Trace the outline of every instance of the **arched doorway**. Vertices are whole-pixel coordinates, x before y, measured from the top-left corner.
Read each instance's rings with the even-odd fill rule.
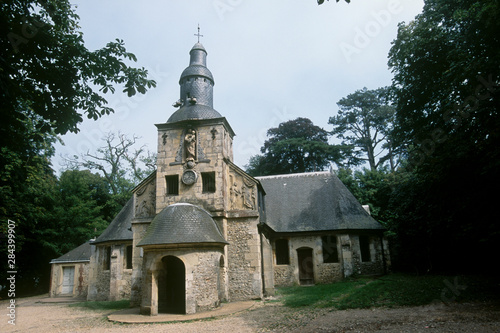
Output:
[[[185,300],[186,296],[185,289],[185,267],[183,262],[179,258],[172,256],[167,256],[162,258],[161,268],[158,275],[158,312],[165,313],[186,314],[185,305]]]
[[[314,276],[313,257],[312,259],[313,254],[311,248],[298,248],[297,252],[299,271],[299,279],[300,285],[314,285]]]

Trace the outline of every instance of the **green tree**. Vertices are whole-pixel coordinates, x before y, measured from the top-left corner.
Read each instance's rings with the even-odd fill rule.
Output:
[[[156,155],[148,150],[145,145],[135,149],[135,144],[139,138],[134,135],[130,138],[126,135],[121,133],[109,133],[103,139],[104,145],[96,150],[96,152],[88,152],[79,156],[74,156],[66,160],[66,165],[67,169],[76,170],[82,168],[96,171],[100,173],[108,184],[112,197],[117,207],[123,206],[130,197],[130,191],[141,181],[155,170]]]
[[[15,255],[17,259],[15,263],[17,272],[16,281],[17,295],[38,291],[40,287],[45,286],[44,273],[47,273],[47,262],[56,254],[52,248],[42,246],[38,232],[50,223],[57,200],[57,193],[55,189],[57,180],[50,165],[50,159],[54,153],[53,144],[57,137],[52,134],[42,134],[37,129],[37,116],[27,113],[22,122],[24,135],[18,143],[17,150],[10,147],[0,147],[0,157],[5,162],[0,167],[0,252],[6,255],[0,273],[0,280],[6,281],[5,273],[13,267],[7,268],[7,245],[6,238],[9,219],[13,221],[15,234]]]
[[[381,168],[374,170],[365,168],[353,171],[351,169],[341,168],[335,172],[339,178],[362,205],[368,205],[372,216],[378,221],[385,225],[393,219],[392,212],[390,208],[390,202],[394,188],[400,181],[400,173],[391,172],[386,168]]]
[[[118,211],[112,204],[111,195],[108,184],[104,178],[97,174],[93,174],[88,170],[66,170],[60,176],[56,187],[58,200],[53,213],[54,217],[51,224],[46,226],[43,230],[39,230],[40,237],[49,246],[53,247],[54,251],[61,255],[71,250],[84,242],[96,237],[103,232]]]
[[[147,79],[147,70],[126,65],[131,61],[136,61],[136,57],[125,49],[123,41],[117,40],[98,50],[91,51],[86,48],[78,24],[78,17],[68,0],[9,0],[0,2],[0,118],[2,122],[0,129],[0,222],[0,249],[4,254],[6,223],[9,219],[16,223],[16,252],[20,258],[16,283],[19,289],[28,292],[35,291],[39,286],[46,287],[45,280],[48,260],[57,255],[53,247],[42,243],[38,232],[53,223],[53,213],[57,203],[56,180],[49,160],[54,153],[53,145],[58,135],[69,131],[76,132],[84,114],[89,118],[94,119],[114,111],[107,106],[105,94],[114,92],[119,86],[130,96],[155,86],[155,82]],[[1,275],[8,269],[2,269]]]
[[[265,141],[261,151],[263,155],[252,156],[246,168],[250,175],[268,175],[306,172],[322,170],[332,161],[336,162],[341,161],[341,152],[339,147],[328,144],[328,132],[312,123],[312,121],[306,118],[298,118],[296,119],[281,123],[278,127],[269,129],[267,133],[269,139]]]
[[[97,119],[101,116],[113,112],[103,95],[115,91],[115,85],[122,85],[124,90],[130,97],[138,92],[145,93],[147,88],[155,87],[155,82],[147,79],[147,71],[143,68],[139,69],[128,66],[126,61],[136,61],[135,55],[126,51],[123,40],[117,40],[96,51],[90,51],[84,46],[83,35],[79,30],[78,17],[69,1],[65,0],[11,0],[0,3],[0,40],[1,56],[0,87],[3,92],[0,96],[3,123],[10,125],[2,127],[2,138],[6,134],[14,134],[13,129],[20,126],[19,113],[23,112],[26,106],[41,118],[40,131],[45,132],[52,130],[57,134],[64,134],[68,131],[78,132],[77,126],[82,120],[82,112],[90,119]]]
[[[396,168],[397,164],[396,152],[394,150],[391,140],[391,133],[395,108],[391,104],[389,98],[389,88],[385,87],[374,90],[368,90],[364,88],[353,93],[342,99],[337,103],[340,108],[337,115],[329,118],[329,124],[333,124],[333,129],[332,134],[343,140],[342,144],[354,147],[352,156],[350,158],[350,163],[356,165],[367,160],[371,170],[375,170],[388,161],[392,171]]]
[[[465,263],[475,262],[474,269],[485,269],[491,265],[479,253],[492,253],[500,240],[500,229],[497,223],[496,205],[498,200],[496,185],[500,183],[500,131],[499,100],[500,26],[500,2],[493,0],[427,0],[422,13],[413,22],[399,24],[398,35],[389,53],[389,64],[394,74],[393,87],[397,109],[394,132],[397,145],[408,150],[408,160],[404,168],[410,172],[405,183],[395,189],[393,200],[394,213],[398,216],[391,228],[398,233],[400,250],[406,257],[407,262],[419,263],[427,269],[433,268],[470,269]]]

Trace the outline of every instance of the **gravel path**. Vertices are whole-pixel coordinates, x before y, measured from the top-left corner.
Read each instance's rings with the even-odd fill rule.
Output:
[[[390,309],[376,309],[333,311],[329,309],[288,309],[276,302],[270,303],[262,303],[248,311],[216,319],[183,323],[141,324],[126,325],[108,322],[106,318],[110,311],[95,311],[71,307],[66,304],[55,304],[39,303],[41,296],[16,300],[16,326],[8,324],[7,301],[0,301],[0,332],[33,332],[37,333],[62,332],[172,332],[180,333],[189,332],[226,332],[230,333],[263,332],[302,332],[306,333],[347,332],[480,332],[500,332],[500,304],[482,304],[478,303],[445,305],[440,303],[427,306]]]

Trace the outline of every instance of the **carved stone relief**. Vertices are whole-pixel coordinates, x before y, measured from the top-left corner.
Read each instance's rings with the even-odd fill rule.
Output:
[[[148,183],[148,184],[138,191],[137,190],[136,194],[135,217],[147,217],[154,216],[156,208],[156,200],[155,181],[153,180]]]
[[[230,174],[230,187],[229,191],[230,197],[230,209],[235,210],[248,209],[252,210],[256,209],[256,185],[242,177],[236,177]]]

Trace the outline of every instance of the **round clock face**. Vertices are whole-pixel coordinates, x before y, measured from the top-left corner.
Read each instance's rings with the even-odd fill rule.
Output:
[[[182,176],[182,182],[187,185],[191,185],[195,183],[197,179],[197,175],[195,171],[191,170],[188,170],[184,172]]]

